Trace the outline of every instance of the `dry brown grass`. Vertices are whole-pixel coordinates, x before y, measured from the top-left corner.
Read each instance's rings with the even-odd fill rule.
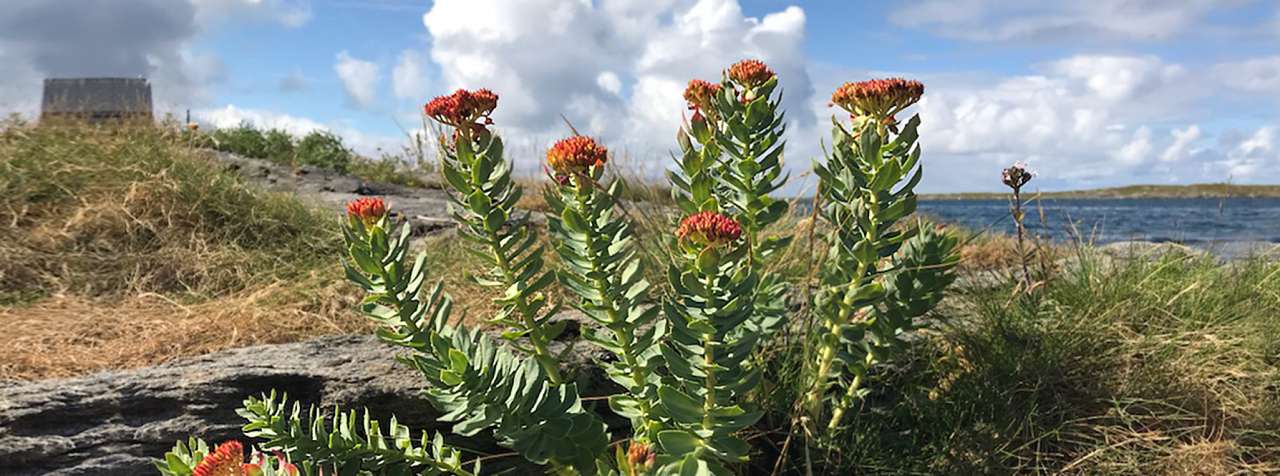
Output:
[[[6,339],[0,341],[0,380],[15,379],[24,380],[78,376],[99,371],[139,367],[231,348],[260,344],[292,342],[317,336],[368,332],[371,328],[366,320],[350,311],[357,301],[344,283],[331,281],[302,293],[294,283],[281,283],[191,304],[182,304],[159,294],[150,293],[110,299],[65,295],[53,296],[23,307],[0,308],[0,320],[8,329]]]
[[[265,192],[237,177],[166,131],[151,129],[92,129],[0,127],[0,221],[6,225],[0,229],[0,324],[8,328],[7,339],[0,343],[0,378],[23,379],[73,376],[97,371],[145,365],[236,346],[296,340],[318,335],[368,330],[363,320],[350,311],[352,292],[338,283],[342,276],[336,266],[340,242],[332,212],[312,209],[290,196]]]
[[[1009,235],[988,233],[966,241],[961,248],[961,267],[968,270],[982,271],[1008,270],[1020,265],[1015,238]],[[1027,240],[1026,244],[1030,257],[1029,265],[1035,272],[1070,255],[1071,251],[1068,247],[1056,243]]]
[[[516,205],[519,209],[541,212],[548,212],[550,209],[543,196],[543,190],[547,183],[546,179],[526,178],[519,178],[515,180],[518,186],[523,189],[523,193]]]

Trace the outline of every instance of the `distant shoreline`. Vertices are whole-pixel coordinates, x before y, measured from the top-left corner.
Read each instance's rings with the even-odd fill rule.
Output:
[[[1140,185],[1073,191],[1047,192],[1037,193],[1024,191],[1024,197],[1030,198],[1063,199],[1132,199],[1155,198],[1280,198],[1280,185],[1242,185],[1218,183],[1175,185]],[[919,194],[919,199],[940,201],[945,200],[984,200],[1007,199],[1010,195],[1005,192],[967,192],[958,193]]]

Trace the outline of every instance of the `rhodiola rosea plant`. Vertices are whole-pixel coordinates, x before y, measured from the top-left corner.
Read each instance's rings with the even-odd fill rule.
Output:
[[[590,475],[735,474],[756,453],[743,434],[764,415],[757,401],[764,361],[760,352],[784,328],[806,335],[803,388],[792,416],[814,446],[831,445],[846,413],[867,393],[868,372],[900,347],[901,339],[941,297],[957,259],[955,238],[946,232],[904,220],[913,212],[921,170],[916,117],[900,123],[895,117],[921,97],[923,85],[898,79],[846,84],[832,98],[849,116],[834,118],[830,154],[817,164],[820,228],[826,252],[811,303],[789,312],[786,292],[796,284],[767,268],[792,240],[770,228],[787,217],[788,204],[774,195],[786,182],[783,163],[785,125],[776,75],[763,63],[747,59],[728,68],[718,83],[692,80],[684,95],[693,114],[677,133],[679,153],[669,175],[675,205],[667,262],[653,263],[638,252],[638,229],[617,210],[623,187],[606,169],[610,152],[593,138],[575,135],[556,142],[546,153],[549,246],[543,244],[525,212],[515,209],[523,191],[513,180],[501,139],[491,128],[499,96],[487,90],[460,90],[427,103],[425,113],[444,127],[439,142],[443,176],[453,194],[452,214],[470,250],[487,265],[472,279],[499,290],[499,310],[484,329],[462,324],[441,281],[432,282],[424,254],[412,255],[408,225],[396,222],[382,199],[352,201],[342,223],[347,249],[344,267],[347,278],[365,293],[359,309],[379,325],[377,337],[408,352],[399,360],[422,373],[426,397],[459,436],[486,435],[549,473]],[[213,451],[200,439],[181,442],[156,465],[165,475],[336,474],[480,474],[480,462],[447,443],[443,435],[412,430],[394,420],[379,421],[362,412],[308,408],[275,393],[248,398],[239,413],[246,419],[245,436],[257,442],[247,461],[240,441],[226,442]],[[581,337],[612,357],[597,363],[619,390],[607,398],[609,410],[630,421],[630,431],[613,430],[587,405],[551,345],[567,325],[557,318],[562,305],[582,313],[590,322]],[[566,303],[552,303],[548,291],[555,285],[567,291]],[[548,249],[557,255],[558,269],[547,267]],[[656,286],[646,278],[664,274],[666,286]]]

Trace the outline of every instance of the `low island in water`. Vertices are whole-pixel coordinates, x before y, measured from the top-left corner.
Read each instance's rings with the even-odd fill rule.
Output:
[[[1044,193],[1024,193],[1028,230],[1035,235],[1052,240],[1100,244],[1123,241],[1175,242],[1235,255],[1250,250],[1269,248],[1280,242],[1280,185],[1199,184],[1182,186],[1161,186],[1143,185],[1093,190]],[[938,195],[922,195],[917,209],[924,215],[943,222],[959,224],[969,229],[1000,233],[1013,233],[1013,224],[1010,218],[1008,193],[965,193]]]
[[[1026,198],[1116,199],[1127,199],[1140,198],[1147,199],[1170,198],[1280,198],[1280,185],[1247,185],[1224,183],[1204,183],[1184,185],[1137,185],[1071,191],[1037,192],[1029,190],[1023,191]],[[984,200],[1007,199],[1009,192],[963,192],[957,193],[919,194],[921,200]]]

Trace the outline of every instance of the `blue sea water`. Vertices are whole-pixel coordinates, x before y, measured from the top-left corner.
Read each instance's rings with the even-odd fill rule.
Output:
[[[1222,243],[1280,243],[1280,198],[1139,198],[1135,199],[1046,199],[1030,203],[1026,210],[1026,223],[1030,232],[1055,240],[1080,241],[1099,243],[1133,240],[1182,243],[1195,246],[1206,246]],[[1012,233],[1014,228],[1009,212],[1009,203],[1004,200],[923,200],[917,208],[921,213],[945,222],[960,224],[970,229]]]

